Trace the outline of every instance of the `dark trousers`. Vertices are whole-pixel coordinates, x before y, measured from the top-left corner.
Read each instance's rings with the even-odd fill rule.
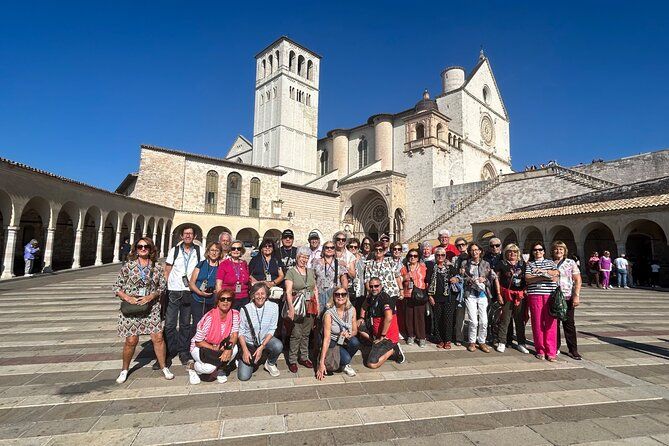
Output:
[[[192,297],[190,291],[168,291],[167,302],[167,308],[165,316],[165,326],[164,331],[167,347],[168,357],[172,357],[179,355],[180,359],[185,359],[190,356],[189,349],[189,344],[191,332],[191,303]]]
[[[557,348],[559,351],[561,344],[561,334],[560,325],[562,325],[564,330],[565,339],[568,347],[568,351],[573,354],[578,354],[577,339],[577,335],[575,326],[574,313],[575,309],[572,300],[568,298],[567,303],[567,318],[564,322],[557,321]]]
[[[522,299],[517,307],[512,301],[505,302],[502,308],[502,313],[500,319],[498,335],[498,342],[501,343],[505,342],[510,345],[513,339],[513,325],[515,324],[516,335],[517,341],[519,345],[526,345],[525,325],[524,316],[525,318],[526,304],[526,300]]]
[[[211,310],[214,306],[214,304],[209,305],[204,302],[200,303],[193,301],[191,305],[192,323],[191,327],[190,340],[194,336],[197,330],[197,325],[204,315]]]
[[[456,340],[455,333],[455,315],[456,303],[452,298],[445,302],[435,302],[433,315],[435,327],[435,340],[438,342],[453,342]]]
[[[419,339],[425,339],[426,337],[425,322],[426,302],[418,303],[413,299],[405,299],[405,324],[407,336]]]
[[[235,299],[233,303],[232,308],[238,311],[242,311],[241,308],[250,302],[250,298],[246,296],[246,298]]]

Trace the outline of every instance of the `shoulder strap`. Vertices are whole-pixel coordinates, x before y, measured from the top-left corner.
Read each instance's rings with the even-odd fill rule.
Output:
[[[172,265],[174,265],[178,256],[180,250],[179,245],[176,245],[174,248],[174,252],[172,261]]]
[[[338,283],[338,261],[336,257],[334,259],[334,286],[336,287]]]
[[[249,328],[253,337],[254,346],[259,346],[260,344],[252,323],[248,310],[245,305],[241,307],[244,312],[249,326]]]
[[[200,246],[194,244],[195,249],[197,257],[197,260],[199,264],[201,258],[200,253]]]

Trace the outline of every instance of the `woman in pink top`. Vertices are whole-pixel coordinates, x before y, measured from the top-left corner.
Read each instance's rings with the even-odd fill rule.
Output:
[[[240,309],[250,301],[248,296],[249,276],[248,263],[241,258],[245,251],[242,241],[236,240],[232,242],[229,253],[229,257],[220,264],[217,272],[216,283],[216,292],[223,290],[233,290],[235,294],[235,301],[232,307],[236,310]]]
[[[610,283],[610,275],[612,267],[612,261],[610,257],[610,252],[605,250],[603,254],[599,260],[599,268],[601,273],[602,279],[601,284],[603,289],[611,288]]]

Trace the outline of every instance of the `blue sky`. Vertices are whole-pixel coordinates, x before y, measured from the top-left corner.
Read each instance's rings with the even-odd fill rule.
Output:
[[[113,190],[128,172],[137,170],[141,142],[223,157],[237,133],[252,137],[254,66],[254,54],[283,34],[322,54],[319,135],[330,129],[356,125],[376,113],[401,111],[416,103],[425,87],[435,94],[440,90],[440,71],[450,64],[473,68],[481,44],[489,57],[511,119],[511,146],[514,169],[555,158],[565,166],[598,158],[610,159],[669,147],[666,112],[669,96],[669,37],[662,25],[669,6],[660,2],[563,2],[540,6],[532,2],[398,2],[244,2],[233,7],[226,2],[5,2],[0,9],[0,156]]]

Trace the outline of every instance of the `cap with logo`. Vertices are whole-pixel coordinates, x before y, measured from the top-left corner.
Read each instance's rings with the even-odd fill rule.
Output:
[[[320,239],[320,235],[317,232],[313,231],[311,232],[310,232],[308,236],[308,240],[317,239],[321,240]]]
[[[291,229],[287,229],[282,232],[282,238],[294,238],[294,233]]]

